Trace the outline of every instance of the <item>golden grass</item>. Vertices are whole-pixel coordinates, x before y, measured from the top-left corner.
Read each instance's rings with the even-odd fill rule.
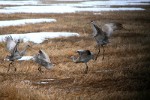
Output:
[[[1,20],[15,19],[28,18],[54,18],[58,21],[55,23],[48,23],[34,24],[22,26],[13,26],[2,28],[0,28],[0,34],[17,33],[35,32],[48,31],[48,32],[55,31],[62,31],[77,32],[82,36],[78,37],[61,38],[51,39],[47,40],[41,44],[31,44],[32,48],[28,50],[27,55],[33,55],[37,53],[39,49],[44,49],[48,54],[52,61],[56,66],[51,70],[47,70],[43,68],[44,73],[40,74],[37,69],[38,65],[31,61],[19,62],[14,63],[17,70],[15,73],[12,68],[7,74],[7,69],[9,62],[3,60],[8,53],[5,49],[5,43],[0,43],[0,99],[3,100],[102,100],[100,99],[109,100],[122,99],[141,100],[148,99],[150,94],[150,85],[149,87],[150,79],[149,77],[150,73],[150,58],[149,54],[150,48],[149,44],[150,44],[149,26],[150,26],[149,20],[150,20],[148,11],[127,11],[125,12],[104,12],[100,15],[94,15],[91,13],[61,14],[8,14],[10,15],[1,14],[0,17]],[[124,30],[116,31],[110,39],[111,43],[106,46],[105,57],[103,61],[101,55],[96,62],[91,60],[88,64],[89,66],[89,70],[88,74],[82,74],[85,68],[85,64],[76,64],[71,61],[70,57],[76,54],[75,51],[79,49],[88,49],[95,53],[97,53],[95,41],[91,37],[92,31],[89,22],[94,19],[100,25],[101,25],[107,22],[118,22],[122,23],[125,28]],[[48,79],[53,78],[56,80],[51,81],[47,84],[36,84],[36,82],[39,82],[43,79]],[[22,49],[25,43],[21,43],[20,49]]]

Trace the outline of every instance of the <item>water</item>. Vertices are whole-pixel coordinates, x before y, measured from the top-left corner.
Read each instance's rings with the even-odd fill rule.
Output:
[[[7,7],[3,7],[0,9],[0,13],[35,13],[68,13],[85,12],[93,12],[110,11],[118,11],[141,10],[145,10],[144,8],[136,7],[134,6],[141,5],[149,5],[150,3],[150,1],[148,0],[133,0],[135,1],[127,0],[110,0],[106,1],[90,0],[78,0],[78,2],[73,2],[75,0],[67,0],[69,1],[69,3],[65,0],[64,1],[62,4],[62,2],[58,3],[60,0],[56,0],[57,2],[50,3],[52,2],[50,2],[46,4],[39,2],[39,0],[10,0],[12,1],[6,0],[0,0],[0,5],[4,5]],[[12,6],[6,6],[8,5],[14,5]],[[73,3],[70,3],[71,1]],[[62,1],[64,0],[61,0]]]

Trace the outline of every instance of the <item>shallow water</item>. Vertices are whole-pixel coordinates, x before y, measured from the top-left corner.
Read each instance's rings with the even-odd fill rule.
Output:
[[[83,11],[92,12],[110,11],[118,11],[135,10],[144,10],[143,8],[135,7],[133,6],[138,5],[150,5],[150,1],[148,0],[133,0],[135,1],[127,0],[110,0],[106,1],[88,0],[78,0],[78,2],[74,2],[70,3],[71,1],[71,0],[67,0],[69,1],[69,3],[65,0],[63,1],[65,2],[61,3],[56,2],[44,4],[38,1],[39,0],[34,0],[16,1],[3,1],[1,0],[0,3],[0,5],[15,5],[17,6],[13,6],[5,7],[0,9],[0,13],[68,13],[85,12]],[[131,7],[126,7],[126,6],[130,6]],[[60,1],[58,0],[57,0],[55,1]],[[60,0],[62,1],[64,0]],[[75,0],[72,0],[73,1]],[[47,10],[48,9],[50,10]]]

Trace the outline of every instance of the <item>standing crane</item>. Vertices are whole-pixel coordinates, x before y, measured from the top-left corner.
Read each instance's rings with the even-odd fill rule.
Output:
[[[86,67],[85,71],[84,72],[86,75],[88,71],[88,67],[87,62],[91,60],[92,59],[94,59],[94,55],[91,51],[90,53],[90,50],[78,50],[77,52],[79,55],[79,57],[75,58],[76,57],[72,56],[71,57],[73,61],[73,62],[78,63],[85,63]]]
[[[93,37],[95,40],[98,46],[98,52],[95,58],[96,61],[97,59],[97,58],[100,52],[100,47],[104,48],[103,49],[103,58],[101,59],[104,59],[104,51],[105,53],[104,46],[107,45],[109,42],[109,38],[111,35],[115,30],[119,30],[123,28],[122,24],[118,23],[108,23],[101,27],[103,28],[100,28],[99,26],[94,22],[96,21],[91,21],[91,25],[93,30]]]

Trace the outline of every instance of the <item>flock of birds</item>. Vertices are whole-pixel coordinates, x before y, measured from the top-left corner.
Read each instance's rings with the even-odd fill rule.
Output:
[[[11,61],[8,68],[7,73],[10,69],[11,65],[13,66],[15,71],[16,71],[16,69],[13,64],[14,64],[14,60],[15,61],[22,58],[26,53],[26,51],[30,46],[31,45],[26,45],[24,49],[21,51],[18,50],[18,46],[19,46],[20,41],[19,39],[16,43],[11,36],[7,36],[9,37],[6,37],[6,48],[9,53],[10,51],[10,55],[7,55],[6,58],[7,59],[10,61]],[[53,65],[50,60],[48,55],[42,50],[39,50],[39,53],[33,56],[32,60],[33,60],[40,65],[38,69],[41,73],[42,72],[41,67],[42,66],[43,66],[48,69],[50,69]]]
[[[96,60],[97,60],[98,56],[100,52],[100,49],[102,46],[103,50],[103,58],[101,59],[104,59],[104,46],[108,44],[109,42],[109,38],[112,33],[116,30],[119,30],[123,28],[121,23],[108,23],[101,27],[98,26],[95,21],[91,21],[91,24],[93,32],[93,37],[95,40],[97,44],[98,48],[98,52],[96,56],[89,50],[77,50],[78,56],[78,57],[71,56],[73,57],[71,57],[73,61],[73,62],[78,63],[85,63],[86,67],[86,68],[84,72],[86,75],[88,71],[88,67],[87,62],[91,60],[91,59]],[[20,43],[20,40],[17,41],[17,42],[13,40],[14,39],[10,36],[9,36],[7,37],[6,38],[6,48],[8,52],[9,50],[10,55],[7,55],[6,58],[7,59],[12,62],[10,63],[7,71],[9,71],[11,66],[13,66],[15,71],[16,71],[16,69],[13,64],[15,63],[13,62],[21,58],[26,54],[26,50],[30,47],[30,45],[26,45],[24,49],[22,51],[18,50],[18,47]],[[42,66],[46,68],[47,69],[51,69],[54,65],[50,60],[48,55],[47,54],[44,50],[39,50],[38,54],[37,54],[33,56],[32,60],[39,64],[39,66],[38,70],[41,72],[42,72],[41,68]]]

